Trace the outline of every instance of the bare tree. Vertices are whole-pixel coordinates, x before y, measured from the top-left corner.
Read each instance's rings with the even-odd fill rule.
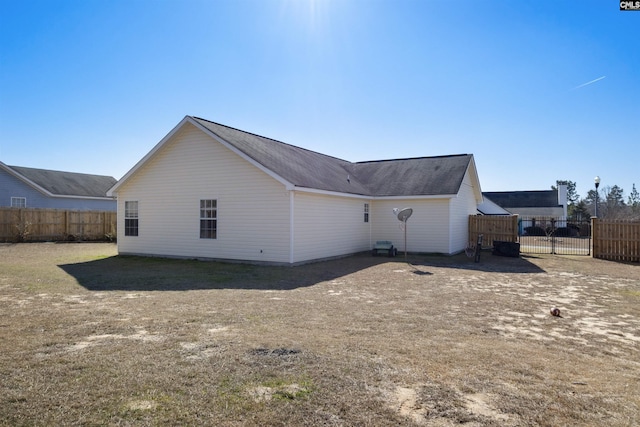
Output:
[[[629,211],[630,219],[636,220],[640,220],[640,195],[637,190],[634,183],[632,187],[632,190],[628,198],[627,206]]]
[[[603,188],[601,192],[602,196],[602,203],[598,205],[599,215],[601,218],[614,219],[622,219],[626,218],[626,205],[624,201],[623,194],[624,193],[622,188],[616,185],[610,187],[608,186]]]

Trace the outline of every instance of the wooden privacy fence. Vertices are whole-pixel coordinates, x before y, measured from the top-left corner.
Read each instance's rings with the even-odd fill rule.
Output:
[[[592,220],[593,257],[598,258],[616,261],[640,262],[640,221],[618,220],[605,220],[593,217]]]
[[[471,215],[469,218],[469,243],[475,243],[479,234],[483,234],[483,247],[492,247],[494,241],[518,242],[518,215],[497,216],[483,215]]]
[[[116,238],[116,212],[106,211],[88,211],[28,208],[0,208],[0,241],[52,241],[75,240],[111,240]]]

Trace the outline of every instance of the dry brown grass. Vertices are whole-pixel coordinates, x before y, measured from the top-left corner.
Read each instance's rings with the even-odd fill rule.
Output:
[[[543,256],[509,259],[484,254],[479,265],[463,256],[394,258],[361,256],[291,268],[116,256],[114,244],[21,244],[0,246],[0,425],[206,425],[239,426],[319,425],[516,426],[640,425],[640,267],[578,257]],[[559,306],[563,317],[550,317],[549,308]]]

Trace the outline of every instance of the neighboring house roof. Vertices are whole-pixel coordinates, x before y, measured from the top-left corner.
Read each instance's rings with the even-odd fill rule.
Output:
[[[192,123],[223,144],[286,183],[298,188],[318,190],[375,197],[394,196],[449,196],[457,194],[464,178],[465,173],[473,162],[472,154],[360,162],[354,163],[223,125],[200,118],[188,116],[110,190],[110,195],[143,164],[180,128],[187,122]],[[477,199],[481,198],[478,185]],[[474,164],[473,173],[476,173]],[[477,174],[474,178],[477,183]]]
[[[17,178],[41,192],[53,197],[107,198],[107,192],[117,181],[114,177],[108,176],[58,171],[6,165],[0,161],[0,167]]]
[[[490,192],[482,192],[483,196],[503,208],[519,208],[542,207],[560,207],[563,205],[558,202],[558,194],[557,190],[544,190],[542,191],[524,191]]]

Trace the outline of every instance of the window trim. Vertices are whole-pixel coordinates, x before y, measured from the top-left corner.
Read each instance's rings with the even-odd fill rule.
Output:
[[[218,219],[217,214],[218,212],[217,199],[200,199],[199,206],[199,239],[217,240],[217,223]]]
[[[11,197],[10,202],[10,206],[14,208],[26,208],[27,206],[27,201],[26,197],[12,196]],[[22,203],[16,203],[14,202],[19,202],[18,201]]]
[[[370,215],[370,207],[369,203],[364,203],[364,223],[369,223]]]
[[[139,201],[135,200],[136,201],[125,201],[124,210],[125,210],[124,217],[124,235],[132,237],[139,236]],[[136,204],[134,209],[133,204]]]

